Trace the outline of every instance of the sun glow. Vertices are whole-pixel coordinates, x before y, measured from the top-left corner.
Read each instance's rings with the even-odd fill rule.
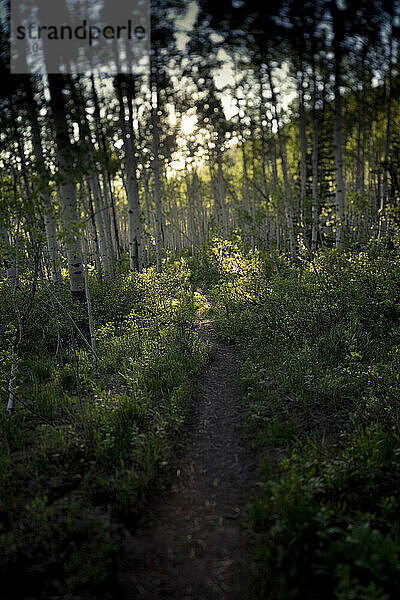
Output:
[[[193,133],[195,126],[197,122],[197,116],[195,115],[183,115],[182,119],[181,128],[182,131],[184,135],[189,135]]]

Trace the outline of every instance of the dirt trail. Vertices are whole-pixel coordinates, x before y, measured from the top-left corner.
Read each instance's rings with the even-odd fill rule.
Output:
[[[236,426],[244,421],[236,382],[236,362],[233,349],[215,339],[214,323],[206,318],[210,303],[204,295],[204,306],[198,313],[198,327],[201,334],[212,345],[212,359],[208,370],[198,385],[187,441],[178,466],[176,478],[162,502],[153,515],[150,524],[135,537],[135,553],[129,585],[132,600],[249,600],[242,583],[246,580],[246,568],[250,544],[243,526],[244,508],[249,496],[249,488],[254,481],[255,461],[242,445]]]

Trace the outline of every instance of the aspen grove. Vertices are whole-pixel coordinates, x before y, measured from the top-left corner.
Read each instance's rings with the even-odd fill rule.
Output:
[[[141,74],[11,74],[5,1],[1,32],[0,153],[0,585],[6,599],[178,598],[389,600],[397,597],[400,584],[400,382],[399,378],[400,310],[400,81],[399,71],[400,3],[396,0],[270,0],[267,4],[248,0],[151,0],[150,70]],[[194,562],[194,583],[177,572],[166,552],[152,563],[141,537],[154,512],[181,476],[189,450],[214,413],[200,417],[201,383],[214,369],[221,368],[221,386],[241,403],[235,417],[225,408],[223,421],[231,419],[247,457],[239,468],[249,472],[240,506],[239,539],[250,540],[247,558],[240,558],[232,540],[219,564],[207,542],[181,552],[184,561],[209,558],[215,590]],[[151,572],[166,559],[170,587],[153,588]],[[243,575],[239,593],[227,574],[240,562]],[[216,453],[214,481],[222,481],[227,459]],[[236,365],[234,377],[222,367],[227,359]]]

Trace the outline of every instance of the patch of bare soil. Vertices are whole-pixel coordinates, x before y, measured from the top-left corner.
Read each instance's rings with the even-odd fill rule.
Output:
[[[251,541],[244,527],[245,506],[255,479],[256,460],[242,443],[236,426],[243,422],[243,410],[240,405],[236,376],[236,360],[233,348],[215,339],[213,322],[206,319],[209,302],[204,296],[204,305],[198,314],[198,327],[202,337],[210,342],[212,349],[212,361],[197,389],[186,442],[177,468],[175,480],[160,504],[153,512],[149,523],[135,537],[129,578],[124,584],[129,599],[136,600],[248,600],[249,596],[245,589]]]

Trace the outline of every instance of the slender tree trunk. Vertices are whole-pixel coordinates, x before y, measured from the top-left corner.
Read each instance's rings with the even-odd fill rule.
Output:
[[[159,133],[158,116],[157,114],[158,108],[152,108],[153,144],[153,156],[152,165],[154,177],[154,189],[155,211],[155,235],[156,257],[156,267],[159,274],[162,270],[162,213],[161,190],[160,158],[159,155]]]
[[[224,238],[228,237],[228,222],[226,206],[226,191],[224,177],[223,173],[222,158],[222,153],[220,144],[218,139],[217,144],[217,188],[218,216],[219,222],[222,226],[222,229]]]
[[[146,248],[147,254],[147,266],[150,266],[152,261],[151,258],[151,229],[152,229],[150,209],[150,193],[148,175],[144,164],[142,164],[142,178],[144,191],[145,207],[146,236],[147,244]]]
[[[291,203],[292,194],[289,179],[287,166],[286,151],[284,142],[281,131],[278,110],[278,104],[272,77],[272,73],[269,63],[266,64],[269,84],[271,93],[271,97],[277,129],[278,142],[280,155],[284,190],[284,203],[285,217],[287,225],[289,238],[290,252],[291,256],[294,257],[296,253],[296,246],[293,222]]]
[[[86,192],[88,193],[82,195],[82,201],[84,205],[86,198],[87,213],[89,214],[88,219],[89,229],[93,246],[93,251],[97,277],[100,281],[102,278],[102,268],[100,258],[100,251],[98,239],[97,229],[95,219],[95,215],[92,196],[91,193],[89,185]],[[82,190],[83,190],[84,183],[82,179],[80,183]]]
[[[244,186],[243,194],[244,196],[244,202],[246,207],[246,211],[250,220],[250,239],[253,252],[254,252],[254,237],[253,228],[254,224],[253,219],[253,208],[250,196],[250,186],[249,181],[245,143],[244,139],[242,139],[241,147],[242,155],[243,184]]]
[[[386,98],[385,133],[385,141],[383,165],[383,175],[381,199],[379,211],[379,237],[387,232],[387,220],[385,214],[385,208],[388,203],[388,177],[389,157],[391,137],[392,89],[392,56],[393,52],[392,47],[393,45],[392,34],[390,31],[388,70],[385,85]]]
[[[115,200],[113,192],[110,174],[108,169],[106,173],[103,170],[103,186],[105,195],[109,198],[112,215],[112,220],[115,243],[116,258],[119,260],[121,256],[120,237],[117,217],[116,213]],[[106,140],[102,126],[100,112],[99,102],[93,75],[91,77],[92,89],[92,93],[94,104],[94,117],[96,125],[97,135],[99,148],[101,148],[103,152],[105,161],[109,161],[109,152],[107,147]]]
[[[194,220],[193,207],[192,188],[190,180],[190,176],[186,166],[185,173],[186,194],[187,200],[187,225],[189,241],[190,246],[193,254],[195,247],[195,227]]]
[[[299,126],[300,148],[300,205],[299,209],[300,221],[303,231],[304,236],[305,234],[305,222],[304,217],[306,193],[307,193],[307,156],[306,115],[304,97],[304,77],[303,64],[301,60],[300,68],[301,70],[301,75],[298,84],[299,112]]]
[[[79,218],[76,195],[76,186],[73,174],[73,150],[70,142],[65,108],[63,96],[63,76],[58,74],[49,74],[48,77],[52,111],[54,120],[56,135],[56,149],[61,182],[60,183],[61,214],[66,232],[65,243],[67,254],[71,294],[74,299],[84,302],[85,296],[85,289],[83,268],[81,254],[81,241],[75,230]]]
[[[311,248],[312,254],[316,252],[318,244],[318,234],[319,212],[318,193],[319,179],[318,175],[319,149],[319,138],[318,123],[316,107],[317,86],[315,66],[313,57],[312,71],[313,87],[313,97],[312,120],[312,223]]]
[[[88,318],[89,329],[91,341],[91,345],[93,357],[93,362],[95,365],[98,359],[97,353],[95,332],[93,316],[89,286],[88,268],[87,247],[88,245],[86,236],[84,236],[83,239],[84,271],[85,281],[85,289],[87,306]]]
[[[342,104],[340,91],[341,79],[341,65],[342,61],[341,38],[339,34],[339,18],[336,0],[332,0],[331,4],[332,8],[333,26],[334,40],[333,38],[334,61],[334,130],[333,134],[335,163],[335,184],[336,206],[336,247],[339,249],[344,249],[345,237],[345,184],[343,172],[344,168],[343,150],[342,143]]]
[[[107,202],[108,192],[107,183],[102,190],[99,178],[99,171],[96,161],[96,154],[94,145],[92,139],[90,125],[85,111],[81,109],[84,103],[84,98],[78,81],[71,83],[71,89],[78,114],[78,124],[82,146],[85,152],[85,163],[84,168],[87,175],[88,188],[94,200],[95,214],[95,221],[99,233],[100,245],[104,274],[104,278],[112,278],[114,271],[114,251],[112,235],[110,202]]]
[[[266,212],[264,224],[266,241],[267,248],[270,248],[270,229],[271,225],[268,214],[269,194],[269,190],[267,185],[266,170],[266,158],[265,139],[264,122],[265,118],[264,107],[264,93],[263,76],[260,68],[258,72],[260,89],[260,108],[259,112],[260,126],[261,150],[260,163],[261,161],[261,178],[263,195],[265,202]]]
[[[17,276],[15,266],[15,262],[12,258],[12,249],[9,238],[9,234],[4,220],[2,216],[0,216],[0,255],[2,256],[7,279],[9,283],[13,289],[16,284],[16,278]]]
[[[262,189],[264,197],[268,202],[268,191],[266,175],[266,163],[265,140],[265,135],[263,121],[265,120],[264,107],[264,89],[261,68],[259,71],[260,98],[260,109],[259,113],[260,123],[261,150],[261,169]]]
[[[100,241],[99,246],[103,266],[103,270],[105,279],[109,279],[113,276],[112,253],[109,224],[105,221],[105,209],[97,174],[92,172],[87,178],[88,192],[91,198],[92,208],[94,204],[94,224]]]
[[[120,122],[123,140],[124,141],[126,181],[125,182],[128,205],[128,241],[131,277],[132,279],[135,271],[140,271],[142,267],[142,251],[141,220],[139,200],[139,194],[136,170],[137,168],[132,133],[128,138],[128,133],[125,116],[125,106],[121,80],[117,77],[117,91],[119,103]]]

